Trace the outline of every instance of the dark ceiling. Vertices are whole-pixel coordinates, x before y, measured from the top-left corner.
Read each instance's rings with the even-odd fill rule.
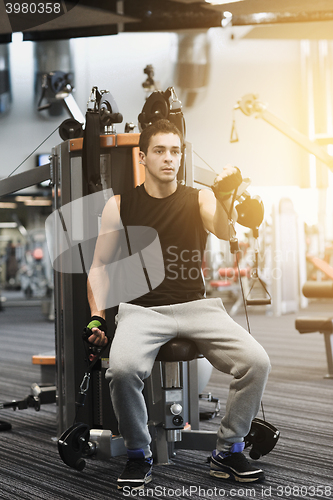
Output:
[[[202,29],[213,27],[220,27],[226,11],[232,13],[232,20],[229,26],[251,26],[254,30],[247,37],[263,38],[267,37],[288,38],[308,37],[313,38],[333,38],[333,0],[242,0],[216,5],[210,4],[202,0],[193,1],[183,0],[63,0],[57,4],[60,11],[49,14],[34,12],[26,13],[8,12],[8,1],[0,0],[0,42],[10,41],[12,32],[23,31],[25,40],[40,40],[116,34],[120,32],[171,31]],[[31,0],[28,3],[32,11],[38,3]],[[22,0],[14,2],[16,6],[24,4]],[[257,27],[261,28],[261,35]]]

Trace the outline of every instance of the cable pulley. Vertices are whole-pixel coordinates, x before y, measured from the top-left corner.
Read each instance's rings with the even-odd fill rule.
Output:
[[[118,107],[112,95],[108,92],[103,92],[100,98],[98,108],[99,106],[99,114],[101,125],[105,126],[109,126],[115,123],[121,123],[123,119],[122,113],[119,113]]]
[[[238,214],[237,222],[245,227],[252,229],[254,238],[258,238],[258,231],[264,217],[264,208],[263,203],[259,196],[255,196],[251,197],[245,190],[239,200],[239,204],[235,208]]]
[[[83,127],[81,123],[80,123],[76,120],[70,118],[63,121],[59,127],[59,134],[63,141],[70,139],[78,138],[83,136]]]
[[[141,131],[151,124],[161,119],[166,119],[175,124],[185,139],[185,122],[182,110],[182,105],[178,98],[175,89],[172,87],[168,87],[164,92],[160,91],[155,91],[150,94],[145,103],[140,114],[138,116],[138,120]]]
[[[138,121],[142,128],[160,119],[167,119],[169,114],[169,108],[166,100],[162,92],[156,91],[149,96],[144,105],[141,112],[138,117]]]
[[[65,464],[79,471],[83,470],[86,464],[86,463],[82,456],[87,456],[89,449],[90,428],[87,424],[81,423],[76,423],[65,431],[60,437],[58,441],[58,451],[61,458]]]

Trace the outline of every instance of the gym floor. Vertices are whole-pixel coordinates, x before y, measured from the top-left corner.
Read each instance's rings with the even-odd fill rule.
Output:
[[[153,480],[146,492],[147,497],[215,498],[232,497],[238,498],[333,499],[332,467],[333,445],[332,397],[333,380],[323,378],[327,371],[323,336],[317,333],[301,335],[294,329],[295,319],[299,315],[319,314],[330,316],[331,301],[312,302],[308,309],[296,314],[288,314],[277,318],[250,310],[250,322],[252,334],[266,349],[271,359],[272,369],[263,400],[266,420],[280,430],[280,439],[273,451],[255,463],[266,471],[265,483],[254,485],[214,479],[209,476],[208,452],[178,450],[173,465],[155,466]],[[43,405],[39,413],[33,409],[13,411],[9,409],[1,410],[0,419],[11,423],[13,429],[1,432],[0,477],[0,498],[7,500],[17,499],[24,500],[103,500],[126,496],[116,489],[115,481],[125,465],[126,456],[113,458],[107,461],[87,460],[87,466],[81,473],[69,468],[59,458],[56,443],[56,405]],[[41,381],[39,367],[31,364],[31,356],[54,349],[54,326],[43,316],[39,305],[26,306],[24,302],[6,306],[0,313],[1,329],[1,349],[0,402],[23,399],[30,393],[30,384]],[[222,414],[228,390],[229,377],[214,370],[205,392],[210,392],[221,400]],[[201,423],[201,429],[214,430],[218,428],[220,417]],[[245,327],[247,322],[241,312],[234,319]],[[203,403],[203,410],[213,409],[210,403]]]

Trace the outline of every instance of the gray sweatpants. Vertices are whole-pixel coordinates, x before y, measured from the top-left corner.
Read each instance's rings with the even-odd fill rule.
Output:
[[[137,449],[142,448],[147,456],[151,454],[149,445],[151,440],[147,425],[148,417],[144,398],[142,392],[144,384],[143,380],[149,376],[155,359],[160,347],[174,337],[189,338],[195,342],[199,350],[218,371],[233,375],[226,405],[226,410],[217,434],[217,450],[228,450],[233,443],[242,441],[249,431],[252,420],[258,412],[262,396],[270,369],[269,359],[264,349],[247,331],[240,326],[227,314],[220,298],[210,298],[179,304],[146,308],[124,303],[120,304],[116,319],[117,327],[110,351],[110,366],[106,373],[106,377],[110,382],[110,391],[114,409],[119,425],[119,430],[128,449]]]

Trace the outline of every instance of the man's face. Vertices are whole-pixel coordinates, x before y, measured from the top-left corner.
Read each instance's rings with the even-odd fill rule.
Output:
[[[180,166],[181,156],[181,142],[178,135],[171,133],[160,133],[151,137],[146,155],[142,152],[140,152],[140,157],[142,162],[146,168],[146,176],[149,175],[159,182],[168,183],[174,181],[177,175]]]

